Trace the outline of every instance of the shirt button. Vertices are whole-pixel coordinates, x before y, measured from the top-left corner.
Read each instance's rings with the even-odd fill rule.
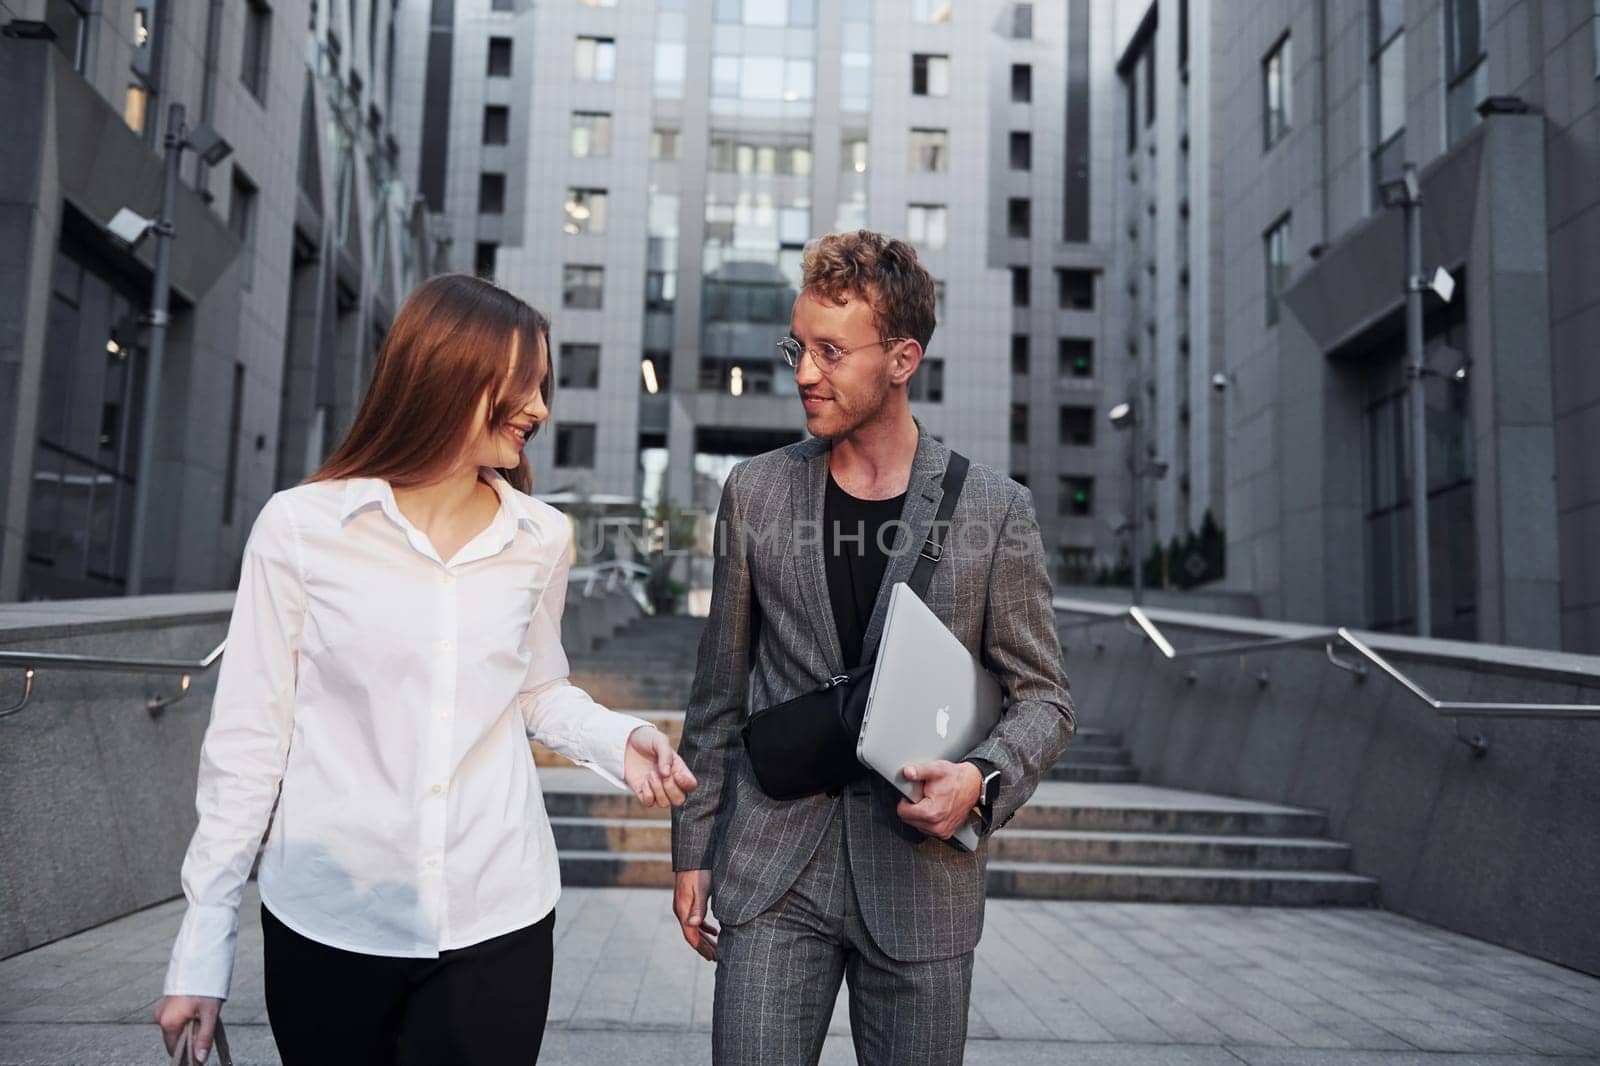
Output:
[[[443,786],[439,784],[432,785],[432,792],[437,795],[437,794],[441,794],[443,790]]]
[[[447,640],[443,640],[439,642],[438,646],[441,651],[449,651],[452,646],[451,642]]]
[[[426,861],[425,866],[430,869],[435,868],[439,865],[439,860],[435,858],[431,858]]]

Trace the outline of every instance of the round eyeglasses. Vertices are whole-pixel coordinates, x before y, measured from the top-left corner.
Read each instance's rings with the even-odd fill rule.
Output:
[[[846,356],[855,351],[880,345],[894,344],[909,338],[893,337],[859,345],[848,349],[842,349],[826,342],[814,347],[805,347],[793,337],[785,337],[775,343],[791,368],[798,368],[805,353],[809,351],[818,366],[823,372],[831,371]]]

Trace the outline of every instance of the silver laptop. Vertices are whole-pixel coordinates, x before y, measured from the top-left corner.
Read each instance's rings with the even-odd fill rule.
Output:
[[[921,784],[904,780],[900,772],[907,764],[939,760],[960,761],[991,732],[1001,715],[1002,695],[999,684],[905,582],[897,582],[892,589],[857,747],[858,759],[900,790],[912,803],[921,799]],[[951,840],[968,851],[977,849],[979,828],[975,814]]]

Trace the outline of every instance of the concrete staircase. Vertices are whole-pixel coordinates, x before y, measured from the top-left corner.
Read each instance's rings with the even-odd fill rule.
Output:
[[[1350,848],[1326,837],[1326,816],[1311,810],[1144,785],[1115,731],[1083,725],[1068,752],[1046,775],[1034,797],[990,843],[989,893],[997,897],[1286,905],[1371,905],[1377,901],[1377,882],[1349,872]],[[670,824],[665,811],[648,810],[595,776],[534,745],[567,885],[671,886]],[[605,704],[632,709],[678,741],[702,622],[698,619],[648,618],[635,622],[595,652],[573,659],[573,679]]]

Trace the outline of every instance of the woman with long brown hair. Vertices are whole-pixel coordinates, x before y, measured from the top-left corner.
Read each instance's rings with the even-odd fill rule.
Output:
[[[198,823],[181,872],[187,902],[156,1016],[171,1050],[190,1019],[199,1019],[196,1049],[208,1051],[220,1005],[229,993],[241,895],[265,831],[259,872],[268,1018],[284,1063],[532,1063],[537,1059],[548,1006],[559,861],[527,739],[537,739],[653,805],[680,804],[696,782],[658,729],[601,707],[571,683],[559,635],[573,538],[563,515],[533,498],[525,445],[550,414],[548,322],[520,299],[478,278],[445,274],[419,286],[396,318],[349,436],[312,478],[269,499],[250,532],[199,772]]]

